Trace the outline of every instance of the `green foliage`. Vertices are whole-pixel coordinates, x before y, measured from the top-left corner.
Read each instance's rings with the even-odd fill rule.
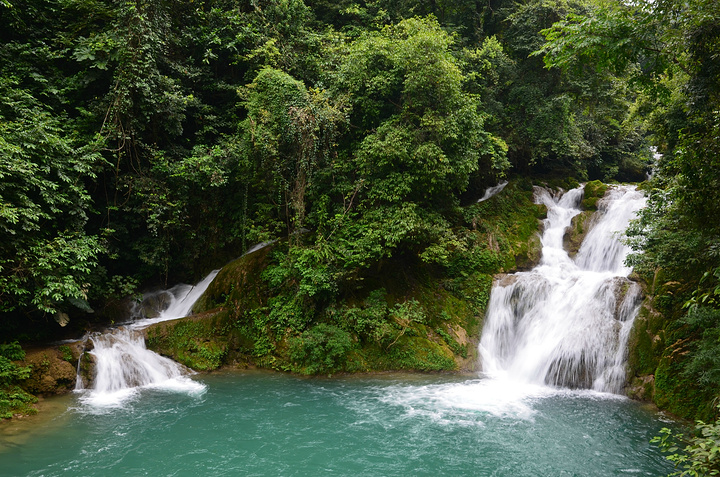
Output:
[[[20,308],[31,307],[51,314],[72,300],[87,300],[87,282],[104,249],[101,237],[84,232],[91,201],[84,184],[93,178],[98,156],[92,147],[78,147],[63,128],[60,120],[49,110],[11,80],[0,78],[0,167],[0,298],[0,311],[7,312]]]
[[[342,369],[347,353],[353,346],[353,342],[349,333],[335,326],[320,323],[304,332],[299,336],[289,340],[290,358],[298,364],[299,370],[305,374],[312,374],[331,373]]]
[[[62,359],[68,362],[73,363],[74,363],[75,359],[73,357],[72,352],[69,346],[65,345],[62,345],[58,347],[58,349],[62,355]]]
[[[7,344],[0,344],[0,419],[10,419],[15,413],[30,414],[37,411],[30,405],[37,402],[37,398],[29,394],[15,384],[30,377],[31,367],[19,366],[12,361],[24,360],[25,352],[16,341],[15,342]]]
[[[450,347],[455,354],[459,355],[464,358],[467,358],[467,347],[461,345],[449,334],[445,331],[439,328],[438,327],[435,331]]]
[[[11,386],[0,390],[0,419],[11,419],[16,414],[36,414],[38,410],[31,405],[37,402],[36,397],[28,393],[18,386]]]
[[[720,474],[720,422],[708,423],[698,420],[695,426],[693,436],[686,437],[682,434],[673,432],[667,428],[662,429],[659,436],[654,437],[651,441],[660,447],[662,451],[669,454],[666,458],[672,462],[679,470],[669,475],[701,477],[711,476]],[[682,444],[686,446],[681,449]]]
[[[709,389],[713,394],[720,395],[720,310],[713,308],[693,306],[680,321],[688,326],[688,333],[697,336],[693,347],[695,348],[684,367],[684,374],[698,384],[701,389]]]
[[[450,52],[453,40],[433,18],[413,18],[362,36],[351,44],[337,74],[337,87],[350,96],[352,104],[351,122],[360,127],[364,134],[355,153],[356,166],[364,183],[364,192],[373,204],[412,201],[430,208],[446,208],[454,193],[465,188],[469,174],[477,169],[481,160],[487,168],[486,173],[501,174],[507,167],[504,142],[483,130],[484,117],[474,97],[463,91],[464,78],[459,62]]]
[[[0,387],[6,387],[28,378],[31,370],[27,367],[19,366],[12,362],[24,359],[25,353],[18,343],[0,344]]]

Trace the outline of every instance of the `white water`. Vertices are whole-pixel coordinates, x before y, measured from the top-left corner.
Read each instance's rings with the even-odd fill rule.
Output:
[[[627,338],[640,302],[640,288],[626,278],[631,270],[622,264],[629,250],[619,240],[619,236],[645,202],[643,195],[628,185],[611,189],[598,204],[599,212],[594,226],[587,235],[574,261],[563,248],[563,236],[573,217],[580,213],[581,187],[555,196],[543,189],[536,189],[536,200],[549,208],[542,239],[542,259],[540,265],[529,272],[522,272],[500,278],[493,288],[479,348],[483,371],[488,377],[502,378],[530,384],[592,389],[601,392],[621,393],[624,385]]]
[[[95,376],[92,389],[83,391],[82,402],[95,408],[117,407],[144,388],[155,388],[172,391],[196,394],[204,392],[205,386],[186,377],[191,372],[187,368],[146,348],[144,334],[142,330],[151,324],[183,317],[189,315],[195,302],[205,291],[219,271],[215,270],[195,286],[185,285],[178,285],[169,290],[152,293],[145,296],[142,303],[133,309],[132,315],[136,320],[124,326],[105,333],[96,333],[89,336],[94,348],[89,352],[95,359]],[[78,391],[82,391],[82,379],[78,376]],[[144,318],[147,313],[157,314],[151,318]]]
[[[133,322],[129,325],[135,329],[143,329],[152,324],[187,316],[191,313],[193,305],[202,295],[220,270],[214,270],[196,285],[179,284],[170,289],[146,294],[141,302],[135,305],[131,311]]]
[[[509,181],[503,181],[494,186],[490,187],[486,189],[483,196],[477,201],[478,203],[487,200],[502,191]]]

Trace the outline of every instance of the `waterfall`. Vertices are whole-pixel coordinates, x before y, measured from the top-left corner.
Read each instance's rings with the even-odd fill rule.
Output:
[[[488,187],[485,191],[483,196],[476,201],[479,203],[485,201],[502,191],[509,181],[503,181],[494,186]]]
[[[135,329],[142,329],[152,324],[160,322],[187,316],[191,313],[193,305],[202,295],[219,272],[219,269],[213,271],[196,285],[179,284],[169,289],[145,294],[142,301],[134,305],[131,311],[131,327]]]
[[[186,392],[193,394],[204,391],[205,386],[186,377],[189,372],[187,368],[146,348],[142,330],[151,324],[186,316],[191,313],[193,304],[205,291],[219,271],[215,270],[195,286],[179,285],[165,291],[156,292],[145,295],[142,302],[131,309],[131,321],[123,326],[113,329],[108,332],[91,334],[87,339],[92,342],[93,348],[89,353],[95,358],[95,375],[92,389],[81,390],[82,386],[77,387],[83,394],[81,401],[94,407],[113,407],[121,405],[124,401],[133,396],[142,388],[156,388]],[[82,384],[82,379],[78,376],[78,382]]]
[[[598,204],[598,211],[574,261],[563,248],[563,236],[573,217],[581,212],[579,207],[583,192],[582,188],[555,194],[543,189],[536,188],[536,200],[548,207],[548,213],[541,239],[542,257],[540,264],[533,270],[499,277],[493,288],[479,347],[483,372],[490,377],[504,377],[528,383],[577,388],[587,388],[605,392],[620,393],[624,385],[627,338],[641,301],[640,287],[627,278],[631,270],[622,263],[630,250],[618,239],[636,213],[645,203],[644,197],[631,186],[614,186]]]

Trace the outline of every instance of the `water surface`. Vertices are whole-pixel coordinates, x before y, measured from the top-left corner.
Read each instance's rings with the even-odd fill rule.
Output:
[[[0,437],[0,476],[97,476],[120,475],[183,476],[231,476],[398,475],[567,476],[664,475],[672,470],[649,440],[666,424],[656,412],[626,398],[589,391],[570,391],[495,380],[440,376],[406,375],[312,379],[260,372],[223,372],[195,378],[206,387],[203,393],[174,392],[158,389],[144,389],[119,406],[92,406],[74,396],[69,409],[22,442]]]

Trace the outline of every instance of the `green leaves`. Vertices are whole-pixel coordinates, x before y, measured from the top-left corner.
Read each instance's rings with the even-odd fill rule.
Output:
[[[0,97],[4,98],[0,108],[0,283],[1,311],[6,312],[21,307],[31,306],[44,312],[55,313],[60,304],[70,299],[86,300],[87,296],[87,281],[105,247],[99,237],[85,234],[84,229],[91,204],[85,183],[93,178],[99,157],[91,148],[75,146],[59,120],[25,91],[19,89],[10,81],[0,78]]]
[[[672,462],[679,470],[669,475],[676,476],[686,476],[701,477],[712,476],[720,474],[720,422],[708,423],[697,420],[693,436],[687,437],[680,433],[673,434],[669,428],[663,428],[660,432],[660,436],[654,437],[651,441],[659,446],[662,451],[669,454],[666,458]],[[680,450],[681,444],[685,444],[684,448]]]
[[[477,98],[463,91],[464,76],[458,59],[450,51],[454,41],[433,18],[412,18],[361,37],[349,46],[347,56],[337,74],[338,87],[348,92],[353,108],[350,121],[368,131],[355,150],[356,162],[366,184],[367,199],[373,204],[411,201],[432,208],[441,208],[452,201],[452,196],[466,187],[469,174],[477,169],[480,157],[489,156],[495,173],[501,173],[507,166],[502,145],[483,129],[484,116],[479,112]]]

